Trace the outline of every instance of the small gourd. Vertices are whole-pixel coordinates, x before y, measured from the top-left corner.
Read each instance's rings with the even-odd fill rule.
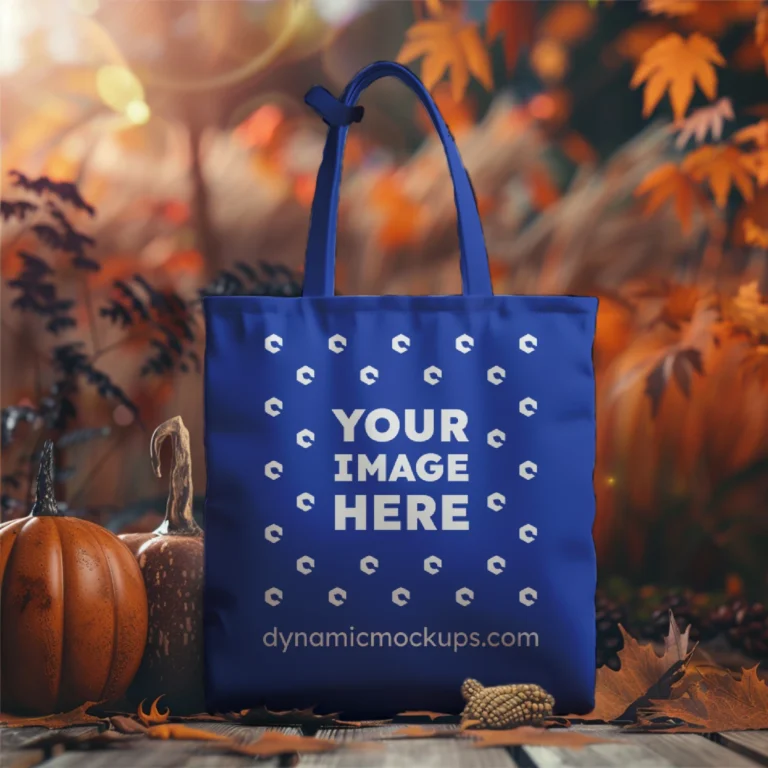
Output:
[[[0,666],[0,698],[4,712],[40,715],[72,710],[88,701],[116,700],[122,697],[140,664],[147,634],[147,599],[141,572],[128,547],[113,534],[95,523],[61,514],[53,494],[53,442],[45,442],[37,477],[36,500],[28,517],[9,521],[0,526]]]
[[[462,717],[462,721],[476,721],[477,727],[491,729],[513,728],[522,725],[533,725],[552,715],[554,698],[538,685],[532,684],[513,684],[485,688],[478,680],[466,679],[462,686],[461,692],[466,704]]]
[[[151,701],[164,694],[163,702],[175,715],[202,712],[205,706],[203,680],[203,626],[202,603],[203,577],[203,533],[192,515],[192,478],[189,434],[181,418],[177,416],[159,425],[151,437],[150,450],[152,466],[156,476],[161,477],[160,449],[166,438],[172,437],[173,454],[166,514],[163,522],[154,532],[125,534],[121,537],[135,555],[144,578],[148,598],[149,626],[146,649],[140,668],[129,690],[129,698],[136,703],[144,699]]]

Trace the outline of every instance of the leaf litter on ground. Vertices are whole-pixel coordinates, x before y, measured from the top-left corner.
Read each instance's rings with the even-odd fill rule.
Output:
[[[563,716],[569,720],[611,722],[619,720],[634,721],[636,707],[641,702],[650,698],[659,698],[669,695],[672,685],[683,675],[693,650],[689,648],[689,628],[682,634],[670,610],[670,630],[665,640],[662,656],[657,654],[652,644],[642,645],[632,637],[619,625],[624,641],[623,649],[618,654],[621,665],[619,670],[615,671],[606,666],[598,669],[596,679],[595,708],[588,714],[575,714]]]

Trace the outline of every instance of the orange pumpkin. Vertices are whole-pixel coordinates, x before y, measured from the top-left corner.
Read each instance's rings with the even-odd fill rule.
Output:
[[[147,636],[147,599],[141,573],[129,549],[115,535],[94,523],[60,514],[53,493],[53,445],[49,440],[44,447],[37,480],[37,497],[29,516],[0,525],[0,578],[1,598],[0,659],[1,667],[0,694],[4,711],[34,714],[44,714],[70,710],[87,701],[115,700],[123,696],[140,664]]]
[[[192,482],[189,434],[180,417],[175,417],[158,426],[151,439],[151,458],[155,475],[161,476],[160,449],[165,438],[172,436],[173,462],[165,521],[153,532],[125,534],[121,537],[137,557],[144,579],[148,597],[149,626],[146,650],[141,666],[129,690],[129,697],[136,702],[154,699],[162,694],[164,703],[176,714],[188,714],[203,711],[205,707],[203,681],[203,626],[202,603],[203,577],[203,533],[192,516]]]

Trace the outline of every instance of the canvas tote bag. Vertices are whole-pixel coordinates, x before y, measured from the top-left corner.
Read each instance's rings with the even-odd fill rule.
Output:
[[[410,70],[392,62],[376,62],[357,73],[338,100],[318,86],[306,98],[330,125],[312,207],[302,297],[206,297],[205,442],[207,460],[205,630],[207,701],[211,711],[231,711],[263,704],[275,710],[314,705],[321,712],[343,712],[348,718],[385,717],[406,710],[460,711],[462,680],[473,676],[486,685],[537,682],[556,698],[558,712],[586,712],[592,708],[595,676],[595,556],[591,531],[594,517],[595,395],[592,354],[598,300],[589,297],[493,295],[481,225],[472,188],[455,144],[429,93]],[[445,149],[455,190],[463,295],[435,296],[334,296],[334,266],[342,155],[349,125],[363,116],[356,103],[363,89],[383,76],[395,77],[414,91],[427,109]]]

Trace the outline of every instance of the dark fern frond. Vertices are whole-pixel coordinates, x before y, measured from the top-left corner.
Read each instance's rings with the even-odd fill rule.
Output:
[[[4,221],[8,221],[13,218],[24,221],[27,215],[38,210],[38,205],[29,201],[21,200],[16,200],[8,201],[2,200],[0,203],[0,215]]]
[[[55,181],[46,176],[33,179],[18,171],[12,169],[8,174],[14,179],[13,185],[20,188],[38,195],[48,193],[78,209],[85,211],[92,218],[95,214],[95,208],[83,199],[76,185],[72,182]]]

